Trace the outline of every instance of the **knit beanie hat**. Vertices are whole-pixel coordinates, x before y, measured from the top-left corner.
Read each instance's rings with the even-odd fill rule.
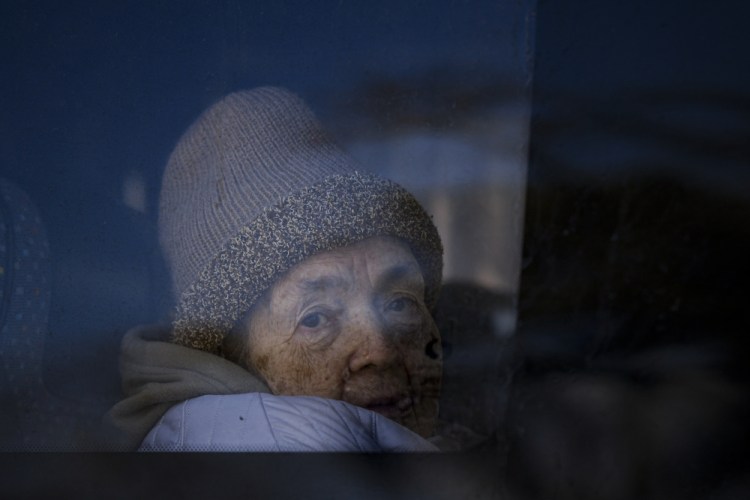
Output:
[[[219,354],[225,336],[256,302],[286,271],[310,256],[379,235],[394,236],[406,241],[421,267],[426,287],[426,302],[431,308],[437,299],[442,273],[442,246],[434,224],[412,195],[395,183],[359,171],[354,161],[329,140],[311,111],[297,96],[279,88],[261,88],[231,94],[205,111],[180,139],[168,162],[162,182],[159,221],[160,242],[170,269],[177,307],[171,340],[182,345]]]

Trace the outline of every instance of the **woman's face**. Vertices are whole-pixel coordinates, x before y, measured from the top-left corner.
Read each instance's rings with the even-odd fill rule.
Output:
[[[424,303],[424,281],[418,264],[407,245],[393,237],[374,237],[349,246],[310,257],[290,270],[255,308],[245,327],[248,338],[247,363],[262,376],[275,394],[317,396],[345,401],[377,412],[426,437],[432,434],[437,414],[442,368],[439,333]]]

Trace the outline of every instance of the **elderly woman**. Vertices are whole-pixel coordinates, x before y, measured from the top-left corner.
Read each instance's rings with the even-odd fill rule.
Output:
[[[177,307],[171,328],[141,327],[128,333],[122,343],[121,369],[126,397],[110,411],[111,420],[128,436],[130,446],[145,450],[346,451],[433,450],[428,439],[435,431],[442,368],[440,337],[429,311],[436,301],[441,281],[442,247],[434,224],[412,196],[396,184],[358,171],[352,159],[332,144],[302,100],[282,89],[261,88],[229,95],[206,111],[183,135],[169,160],[162,183],[159,224],[160,240],[171,274]]]

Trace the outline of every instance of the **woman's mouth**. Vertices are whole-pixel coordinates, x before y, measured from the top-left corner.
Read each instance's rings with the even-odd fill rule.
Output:
[[[413,405],[413,399],[409,396],[396,396],[392,397],[374,398],[367,402],[363,407],[369,410],[377,413],[392,420],[399,421],[410,410]]]

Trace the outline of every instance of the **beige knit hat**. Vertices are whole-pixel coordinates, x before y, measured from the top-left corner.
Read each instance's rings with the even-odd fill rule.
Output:
[[[436,302],[442,275],[442,246],[435,226],[413,196],[395,183],[358,171],[354,161],[329,140],[312,113],[298,97],[279,88],[259,88],[229,95],[203,113],[179,141],[168,162],[162,182],[159,223],[160,242],[171,271],[173,290],[178,303],[172,341],[186,346],[219,354],[224,337],[267,289],[290,268],[310,256],[378,235],[398,236],[409,244],[422,269],[426,285],[426,302],[431,306]]]

